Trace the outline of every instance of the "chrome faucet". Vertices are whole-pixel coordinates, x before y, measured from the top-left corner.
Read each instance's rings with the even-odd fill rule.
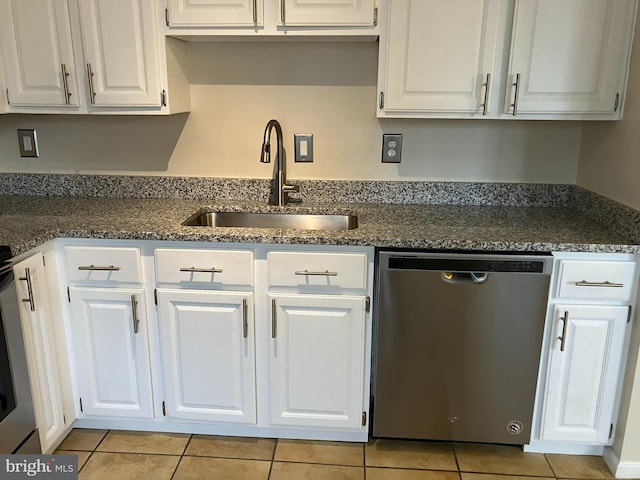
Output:
[[[270,163],[271,159],[271,148],[270,139],[272,129],[275,129],[277,141],[276,164],[274,169],[273,188],[273,194],[270,203],[274,205],[281,206],[288,204],[288,194],[292,192],[299,192],[299,186],[286,183],[286,171],[283,147],[283,139],[281,126],[277,120],[273,119],[267,123],[265,130],[260,160],[263,163]]]

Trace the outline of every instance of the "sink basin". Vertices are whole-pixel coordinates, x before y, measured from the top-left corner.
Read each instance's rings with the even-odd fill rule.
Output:
[[[326,214],[273,213],[227,212],[202,212],[194,215],[185,221],[184,225],[189,226],[232,227],[296,229],[341,231],[354,229],[358,227],[358,219],[356,215]]]

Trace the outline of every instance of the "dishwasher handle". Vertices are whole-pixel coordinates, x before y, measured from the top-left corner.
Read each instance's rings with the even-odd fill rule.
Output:
[[[441,272],[441,278],[444,282],[453,284],[458,283],[468,283],[483,284],[488,280],[489,274],[488,272]]]

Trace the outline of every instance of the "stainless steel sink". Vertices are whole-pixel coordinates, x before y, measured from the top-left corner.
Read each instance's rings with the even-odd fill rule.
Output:
[[[313,230],[327,230],[338,231],[354,229],[358,227],[358,219],[357,215],[341,214],[311,214],[289,213],[266,213],[232,212],[203,212],[195,214],[183,223],[187,226],[232,227],[263,228],[300,229]]]

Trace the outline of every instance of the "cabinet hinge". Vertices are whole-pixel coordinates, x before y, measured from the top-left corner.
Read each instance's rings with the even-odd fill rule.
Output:
[[[70,292],[70,288],[68,285],[67,290],[67,292],[68,302],[71,303]]]
[[[9,94],[9,92],[8,88],[5,89],[6,99],[7,105],[11,105]]]
[[[157,307],[158,303],[157,289],[154,289],[154,302]]]
[[[631,305],[629,305],[628,308],[628,312],[627,323],[630,323],[632,319],[632,310],[633,310]]]
[[[383,109],[384,107],[384,92],[380,92],[379,99],[379,109]]]
[[[609,437],[607,438],[611,439],[612,437],[614,427],[613,422],[610,426]]]
[[[367,296],[365,299],[365,312],[368,313],[370,312],[371,306],[371,300],[370,296]]]
[[[166,91],[164,90],[162,90],[161,95],[161,105],[162,107],[166,107],[167,105],[167,98]]]
[[[81,396],[79,399],[80,411],[83,412],[83,404]]]
[[[378,7],[374,7],[373,14],[373,25],[374,27],[378,25]]]
[[[618,108],[619,105],[620,95],[619,93],[616,93],[616,95],[614,103],[614,110],[612,111],[616,112]]]
[[[165,401],[163,401],[162,404],[162,412],[163,416],[166,416],[166,408]]]
[[[367,414],[366,412],[362,412],[362,425],[363,427],[366,426],[367,422]]]
[[[169,13],[168,8],[165,8],[165,22],[167,27],[171,26],[170,25],[169,17]]]

